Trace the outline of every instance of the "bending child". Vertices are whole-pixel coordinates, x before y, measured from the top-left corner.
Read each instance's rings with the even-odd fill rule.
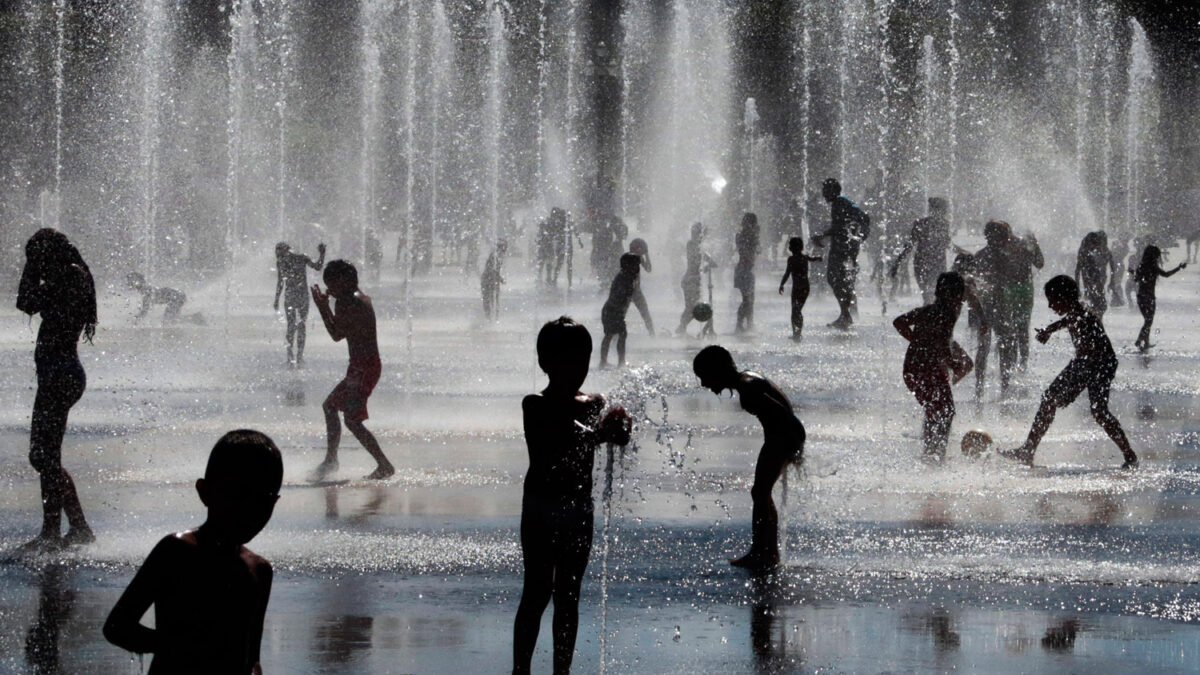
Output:
[[[155,654],[148,673],[261,673],[259,654],[265,614],[274,573],[269,562],[243,546],[263,529],[273,512],[282,482],[283,468],[280,452],[270,438],[255,430],[237,430],[226,433],[212,449],[203,478],[196,481],[196,490],[209,515],[198,528],[166,536],[153,549],[108,616],[102,632],[108,641],[131,652]],[[156,629],[141,625],[141,618],[154,605]]]
[[[1144,352],[1153,346],[1149,342],[1151,329],[1156,311],[1156,285],[1158,277],[1170,277],[1187,266],[1186,261],[1170,271],[1165,271],[1160,267],[1161,259],[1161,251],[1158,246],[1151,245],[1146,247],[1143,253],[1141,264],[1130,272],[1133,276],[1137,289],[1136,299],[1138,308],[1143,317],[1144,322],[1134,345]]]
[[[808,275],[808,262],[813,261],[822,261],[822,256],[809,256],[804,253],[804,243],[802,237],[790,237],[788,244],[788,248],[791,254],[788,259],[784,274],[779,287],[779,294],[782,295],[788,279],[792,278],[791,309],[791,323],[793,332],[792,339],[798,342],[801,338],[804,320],[802,312],[810,291],[810,287]]]
[[[555,673],[568,673],[571,665],[578,624],[578,606],[582,580],[590,554],[593,532],[592,476],[595,451],[600,443],[628,444],[632,421],[624,409],[617,407],[604,412],[605,400],[600,396],[579,391],[587,375],[593,343],[587,328],[564,316],[543,326],[537,337],[538,364],[550,381],[542,392],[526,396],[522,402],[523,422],[530,464],[524,483],[520,535],[524,566],[524,585],[514,624],[513,673],[529,673],[542,615],[552,598],[554,602],[553,629],[553,660]]]
[[[1000,452],[1006,456],[1031,465],[1038,445],[1053,421],[1057,410],[1072,403],[1083,390],[1087,388],[1092,415],[1122,452],[1125,459],[1122,469],[1136,468],[1138,460],[1119,422],[1108,408],[1109,394],[1118,363],[1110,341],[1099,319],[1081,305],[1079,287],[1073,279],[1061,274],[1046,282],[1045,293],[1050,309],[1063,318],[1036,332],[1038,342],[1045,344],[1053,333],[1063,328],[1068,329],[1076,352],[1075,356],[1050,385],[1043,396],[1026,441],[1020,448]]]
[[[955,415],[951,376],[955,384],[970,372],[973,364],[966,353],[953,339],[953,331],[961,310],[966,292],[966,286],[962,276],[956,272],[944,272],[937,277],[934,303],[913,310],[896,318],[892,324],[909,343],[906,353],[903,370],[905,384],[924,409],[924,455],[940,460],[944,457],[951,424]]]
[[[364,478],[369,480],[387,478],[395,473],[394,467],[384,455],[376,438],[362,423],[368,418],[367,401],[382,373],[376,333],[376,318],[371,301],[358,287],[357,269],[345,260],[334,260],[326,266],[323,276],[328,291],[323,294],[317,284],[312,287],[312,298],[333,341],[347,340],[349,364],[346,376],[331,392],[323,404],[327,430],[327,455],[312,475],[314,481],[321,481],[338,467],[337,453],[341,434],[341,422],[338,417],[339,411],[343,414],[346,426],[377,463],[376,469]],[[336,301],[336,312],[331,309],[329,302],[331,295]]]
[[[601,345],[600,368],[606,368],[609,347],[613,338],[617,337],[618,366],[625,366],[627,331],[626,316],[630,305],[639,288],[639,270],[642,260],[637,254],[627,253],[620,256],[620,270],[611,283],[609,295],[602,309],[601,318],[604,334]]]
[[[758,418],[764,429],[764,443],[758,455],[751,493],[753,502],[752,523],[752,542],[749,552],[739,558],[730,560],[730,565],[761,571],[776,567],[780,561],[778,537],[778,514],[772,499],[773,487],[789,464],[802,461],[806,430],[794,413],[789,400],[778,387],[761,375],[748,371],[738,371],[730,353],[719,345],[710,345],[699,352],[693,361],[693,369],[703,386],[718,395],[726,389],[737,392],[743,409]]]

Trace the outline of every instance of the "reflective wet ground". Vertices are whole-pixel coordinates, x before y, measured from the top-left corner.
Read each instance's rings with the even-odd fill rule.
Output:
[[[1112,402],[1143,461],[1138,472],[1119,472],[1120,456],[1080,403],[1061,413],[1030,470],[995,458],[970,460],[953,452],[944,467],[919,463],[920,411],[899,377],[904,344],[889,319],[916,301],[901,297],[884,316],[873,296],[864,300],[859,327],[848,336],[823,327],[836,313],[827,294],[809,302],[806,339],[797,345],[787,338],[787,300],[774,294],[775,271],[760,274],[757,334],[722,338],[742,367],[760,370],[788,392],[809,432],[804,467],[787,477],[787,566],[775,577],[755,581],[724,562],[748,546],[749,482],[761,432],[735,400],[702,391],[689,364],[702,342],[677,336],[650,339],[631,312],[630,369],[594,370],[585,386],[633,409],[640,420],[635,449],[615,463],[610,527],[604,536],[604,461],[597,465],[597,533],[583,599],[576,665],[579,672],[898,672],[965,669],[975,672],[1193,672],[1199,645],[1200,429],[1195,410],[1199,282],[1189,272],[1160,283],[1157,347],[1148,358],[1131,353],[1140,318],[1124,307],[1111,310],[1105,322],[1122,356]],[[271,434],[285,454],[286,483],[274,520],[250,546],[272,560],[277,571],[261,656],[267,672],[500,672],[510,667],[511,623],[520,590],[520,552],[516,538],[525,458],[519,397],[544,385],[533,355],[533,335],[543,321],[570,312],[596,331],[600,304],[594,287],[551,295],[514,281],[497,326],[479,321],[476,282],[460,282],[448,271],[414,285],[412,352],[398,279],[387,275],[375,291],[385,368],[368,423],[400,471],[384,484],[360,480],[372,467],[364,452],[347,443],[337,479],[315,487],[304,480],[324,452],[320,402],[344,370],[345,352],[310,321],[307,365],[300,372],[283,368],[282,325],[270,315],[270,272],[237,278],[227,317],[224,281],[187,293],[208,318],[208,326],[133,325],[134,300],[106,294],[96,346],[82,346],[90,389],[72,414],[64,455],[100,541],[63,555],[10,559],[0,567],[0,670],[136,673],[138,660],[104,642],[99,629],[114,600],[158,537],[200,523],[203,514],[192,487],[216,438],[227,429],[249,425]],[[25,458],[33,393],[32,331],[12,309],[0,312],[0,448],[0,550],[11,550],[37,530],[37,482]],[[1071,355],[1063,334],[1038,346],[1014,396],[1001,402],[993,385],[977,407],[969,384],[959,385],[954,437],[971,428],[986,429],[1006,447],[1023,441],[1041,390]],[[658,272],[645,280],[660,331],[678,320],[677,281]],[[718,292],[717,330],[732,328],[733,300]],[[534,665],[549,671],[549,615]],[[1050,315],[1040,299],[1033,325],[1046,325]]]

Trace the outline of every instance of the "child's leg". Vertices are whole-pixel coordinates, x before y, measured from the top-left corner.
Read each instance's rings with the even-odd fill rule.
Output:
[[[368,478],[377,479],[386,478],[394,474],[396,470],[384,454],[376,438],[364,425],[361,421],[347,419],[345,423],[347,428],[355,437],[377,463],[377,468]]]
[[[600,366],[602,367],[607,365],[607,359],[609,347],[613,337],[613,334],[606,332],[601,342],[600,359]]]
[[[627,331],[623,331],[617,335],[617,349],[619,365],[624,366],[626,361],[625,357],[626,349]]]
[[[1070,362],[1049,386],[1043,396],[1026,441],[1023,447],[1031,452],[1035,450],[1054,419],[1058,409],[1067,405],[1074,401],[1086,386],[1089,373],[1089,365],[1077,359]]]
[[[950,383],[945,376],[929,376],[922,379],[918,390],[913,392],[924,409],[925,417],[923,435],[925,455],[945,456],[947,441],[952,422],[956,412]]]
[[[295,330],[296,354],[296,359],[298,363],[302,360],[306,341],[307,305],[297,309],[296,325]]]
[[[1108,402],[1112,379],[1115,374],[1115,363],[1111,371],[1099,375],[1088,387],[1090,407],[1092,415],[1122,452],[1123,456],[1127,463],[1136,463],[1138,459],[1119,421],[1109,410]]]
[[[327,454],[322,465],[337,466],[337,456],[341,433],[341,422],[338,416],[338,410],[334,402],[334,395],[332,392],[322,405],[325,417],[327,436]],[[339,390],[335,388],[335,393]]]
[[[755,301],[755,292],[753,279],[751,279],[747,289],[743,292],[744,294],[746,308],[746,330],[753,330],[754,305]]]
[[[778,556],[778,514],[772,498],[773,488],[785,469],[790,458],[788,453],[764,444],[756,464],[754,482],[751,489],[753,507],[752,512],[752,541],[750,555],[757,555],[772,563]]]
[[[296,341],[298,318],[298,312],[296,308],[292,306],[285,305],[286,332],[287,354],[288,361],[291,362],[294,357],[293,346]]]
[[[975,371],[976,375],[975,392],[976,400],[982,400],[983,396],[989,354],[991,347],[991,337],[993,330],[990,326],[987,330],[981,332],[980,334],[975,357]],[[983,316],[979,318],[983,321]]]
[[[1135,344],[1140,347],[1148,347],[1152,325],[1156,310],[1156,298],[1147,294],[1141,294],[1139,293],[1137,297],[1137,304],[1144,321]]]
[[[532,657],[540,629],[541,617],[550,601],[554,586],[554,572],[552,550],[553,543],[549,538],[550,533],[540,523],[528,522],[533,519],[523,514],[521,528],[521,543],[523,552],[524,574],[523,588],[514,623],[513,654],[513,674],[529,674]]]
[[[582,580],[589,560],[593,532],[590,512],[587,516],[586,527],[580,527],[580,531],[566,541],[564,549],[560,551],[554,574],[553,597],[554,606],[553,619],[553,660],[555,673],[568,673],[571,665],[578,627],[578,607]]]

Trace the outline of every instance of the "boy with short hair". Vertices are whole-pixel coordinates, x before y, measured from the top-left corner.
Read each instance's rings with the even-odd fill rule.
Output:
[[[618,366],[625,366],[625,359],[627,332],[626,316],[630,305],[639,289],[639,281],[641,257],[632,253],[625,253],[620,258],[620,270],[611,283],[609,295],[602,309],[601,318],[604,334],[601,345],[600,368],[607,367],[608,350],[613,337],[617,337]]]
[[[788,279],[792,278],[791,310],[792,340],[797,341],[801,340],[803,327],[803,309],[809,294],[810,288],[808,271],[810,262],[818,262],[823,260],[822,256],[809,256],[804,253],[804,243],[802,237],[790,237],[788,244],[790,253],[782,280],[779,287],[779,295],[783,294]]]
[[[1036,332],[1036,339],[1044,345],[1053,333],[1063,328],[1068,328],[1076,352],[1075,356],[1050,385],[1044,394],[1026,441],[1021,447],[1000,453],[1032,466],[1034,454],[1043,436],[1053,421],[1057,410],[1071,404],[1086,387],[1088,393],[1092,415],[1122,452],[1125,460],[1122,469],[1137,468],[1138,460],[1119,422],[1108,408],[1108,398],[1118,362],[1110,341],[1099,318],[1085,309],[1080,300],[1080,288],[1073,278],[1059,274],[1045,284],[1045,293],[1050,309],[1063,318]]]
[[[590,554],[593,531],[592,475],[596,447],[605,442],[623,446],[629,442],[632,422],[624,408],[616,407],[604,412],[605,400],[601,395],[581,393],[580,388],[587,376],[593,342],[587,329],[569,318],[562,317],[543,326],[537,337],[538,364],[550,381],[540,393],[527,395],[522,402],[523,423],[531,467],[525,477],[520,532],[524,569],[524,584],[514,626],[514,673],[529,673],[543,612],[550,600],[554,600],[553,635],[554,673],[569,673],[578,625],[578,606],[581,584]]]
[[[359,290],[357,271],[352,264],[344,260],[333,260],[325,268],[323,276],[328,291],[323,293],[315,283],[311,290],[314,302],[333,341],[347,340],[349,355],[349,364],[346,376],[331,392],[323,404],[327,429],[327,456],[314,472],[313,481],[319,481],[338,468],[337,454],[341,433],[341,423],[337,413],[343,413],[346,427],[377,462],[377,467],[366,479],[384,479],[393,475],[396,471],[384,454],[376,438],[362,423],[368,418],[367,401],[381,375],[381,362],[377,345],[376,318],[370,298]],[[330,296],[337,300],[336,312],[330,308]]]
[[[280,452],[269,437],[254,430],[234,430],[223,435],[210,454],[204,477],[196,481],[196,490],[209,515],[199,528],[166,536],[154,548],[112,610],[102,631],[110,643],[133,652],[155,654],[148,673],[261,673],[259,654],[263,625],[273,574],[270,563],[243,546],[265,527],[272,514],[282,482],[283,468]],[[139,621],[152,604],[155,609],[155,629],[147,628]]]

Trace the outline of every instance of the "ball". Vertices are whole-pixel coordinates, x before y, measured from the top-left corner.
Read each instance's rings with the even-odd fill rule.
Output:
[[[961,449],[964,456],[975,458],[991,450],[994,444],[994,440],[990,434],[981,430],[970,430],[964,434],[961,443]]]
[[[710,305],[704,302],[695,304],[692,314],[694,319],[700,322],[705,323],[711,320],[713,313]]]

